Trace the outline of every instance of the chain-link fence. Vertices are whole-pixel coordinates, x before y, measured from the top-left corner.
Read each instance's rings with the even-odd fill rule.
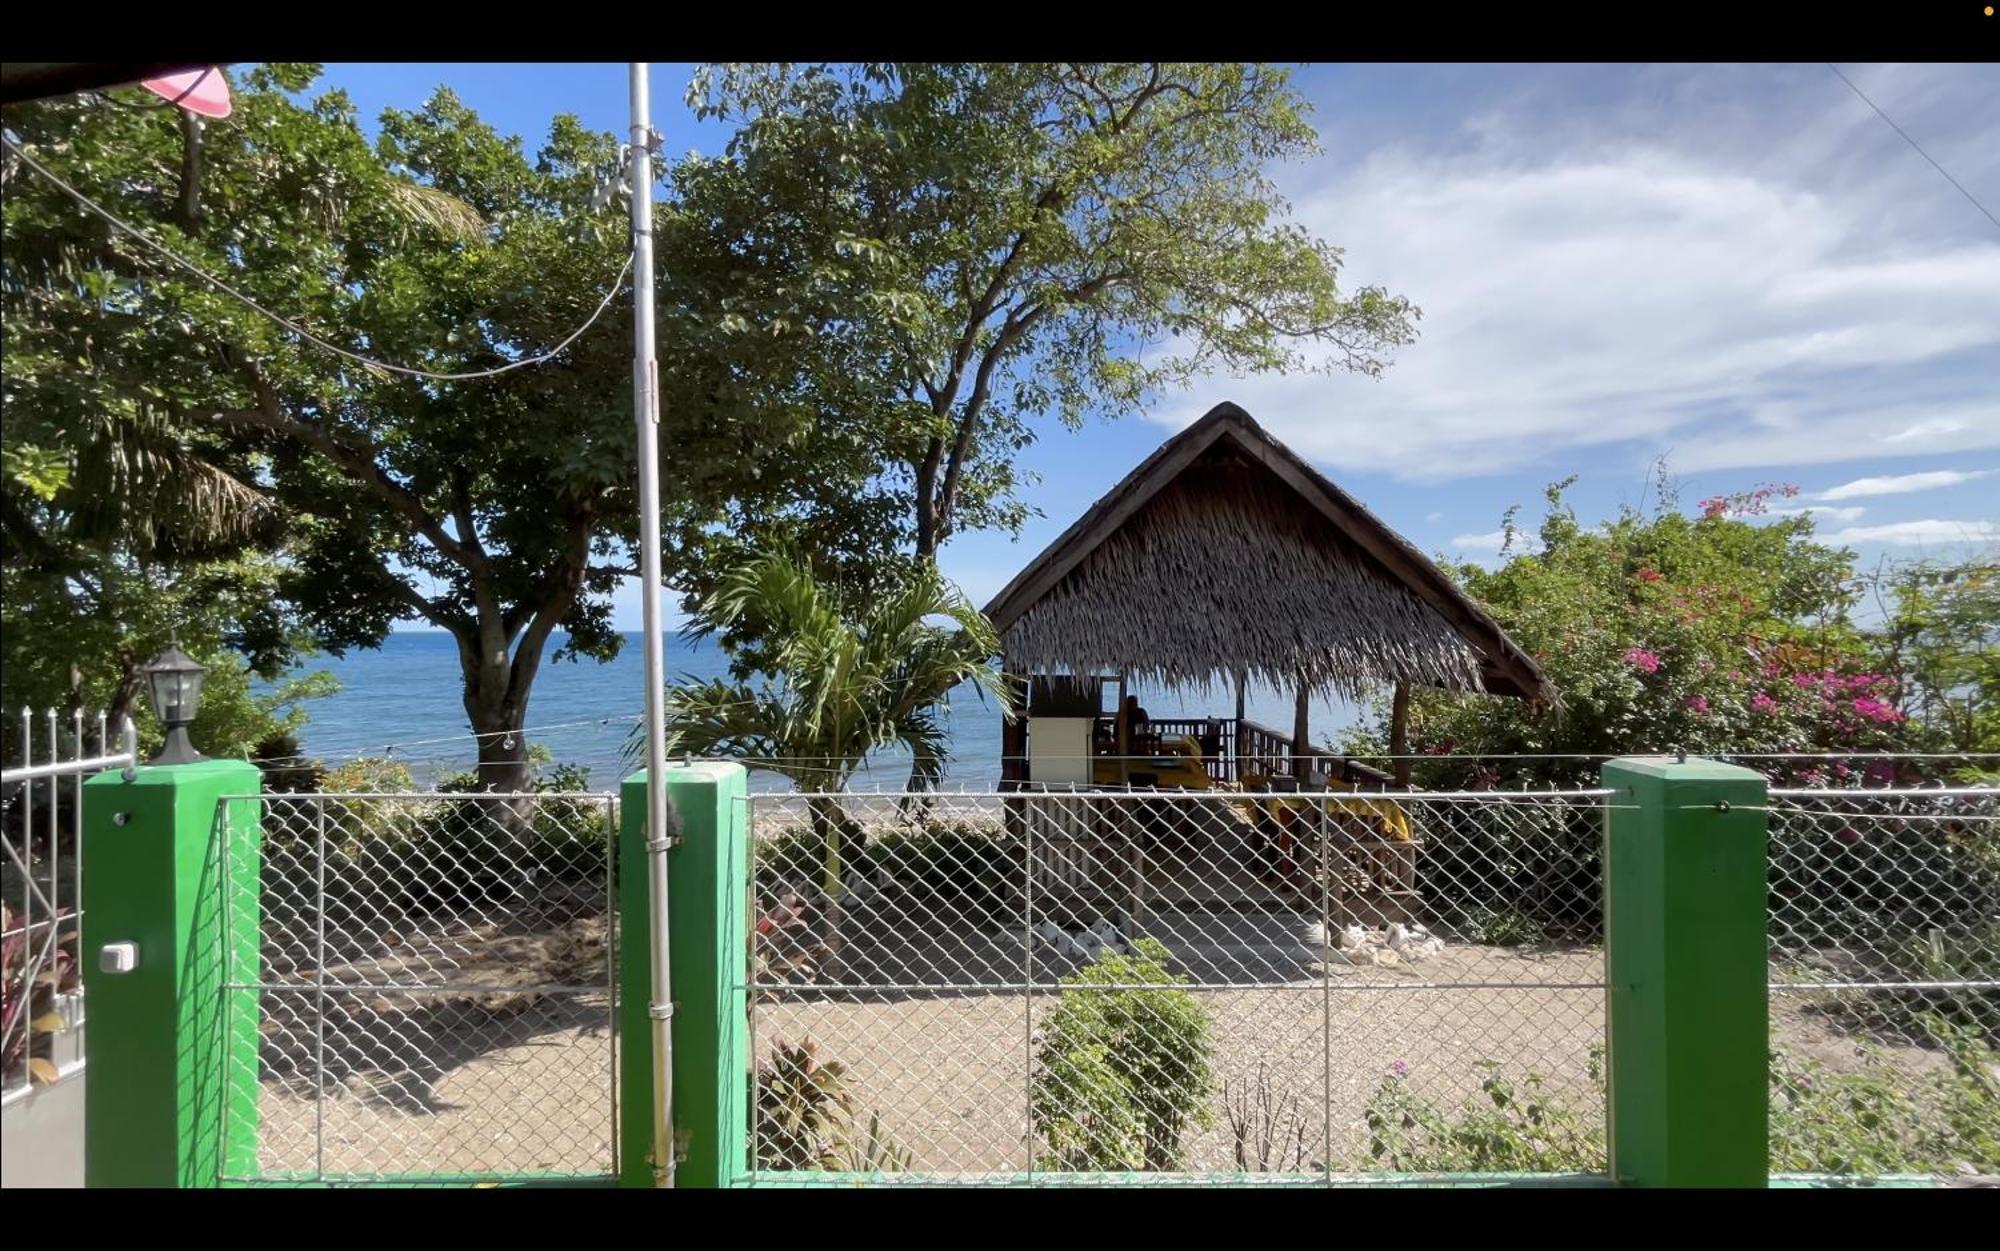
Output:
[[[1603,790],[1538,793],[1361,795],[1112,793],[751,796],[754,936],[746,985],[755,1065],[750,1177],[816,1169],[971,1182],[1086,1173],[1226,1173],[1306,1180],[1355,1171],[1602,1170],[1603,986],[1600,878]]]
[[[236,868],[225,927],[256,927],[256,967],[230,967],[224,996],[231,1021],[255,1020],[255,1159],[234,1162],[248,1180],[358,1181],[497,1177],[598,1177],[616,1173],[615,938],[610,866],[616,827],[615,798],[600,794],[268,794],[225,800],[217,826],[226,832],[245,805],[259,813],[260,840],[224,839],[230,856],[258,855],[255,877]]]
[[[1967,787],[1904,790],[1773,789],[1769,796],[1773,1061],[1772,1139],[1774,1171],[1953,1174],[2000,1172],[2000,882],[2000,791]]]

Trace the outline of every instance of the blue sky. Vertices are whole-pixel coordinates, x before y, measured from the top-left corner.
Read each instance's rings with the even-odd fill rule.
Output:
[[[1385,284],[1423,307],[1422,336],[1380,380],[1318,375],[1205,380],[1139,414],[1118,414],[1071,435],[1052,422],[1024,459],[1038,516],[1020,536],[961,535],[944,552],[945,569],[981,602],[1165,437],[1224,398],[1236,401],[1423,549],[1451,557],[1492,559],[1503,510],[1518,503],[1532,525],[1545,483],[1577,473],[1570,498],[1587,522],[1640,498],[1651,462],[1665,455],[1684,502],[1773,482],[1796,483],[1821,532],[1872,560],[2000,546],[2000,232],[1823,65],[1375,65],[1303,67],[1295,80],[1315,106],[1324,154],[1274,170],[1302,222],[1345,250],[1348,281]],[[535,142],[557,112],[624,134],[628,93],[624,65],[329,65],[325,83],[348,90],[366,118],[448,84],[493,124]],[[1988,208],[2000,213],[1999,67],[1843,64],[1846,73]],[[670,152],[718,149],[725,131],[695,122],[681,103],[689,67],[655,67],[655,122]],[[637,587],[619,600],[619,625],[639,627]]]

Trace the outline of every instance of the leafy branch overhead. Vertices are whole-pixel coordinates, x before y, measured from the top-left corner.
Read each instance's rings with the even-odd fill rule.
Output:
[[[896,491],[907,491],[914,548],[925,556],[957,530],[1021,522],[1013,455],[1034,438],[1031,420],[1051,413],[1073,428],[1093,411],[1115,416],[1215,368],[1234,373],[1317,368],[1380,374],[1392,349],[1413,340],[1417,309],[1378,287],[1341,288],[1341,251],[1294,224],[1265,167],[1314,152],[1315,134],[1283,71],[1257,65],[873,64],[841,67],[723,66],[700,72],[689,92],[698,113],[739,127],[722,157],[692,157],[675,170],[680,228],[706,238],[734,280],[707,314],[725,335],[813,342],[818,392],[833,423],[873,431]]]

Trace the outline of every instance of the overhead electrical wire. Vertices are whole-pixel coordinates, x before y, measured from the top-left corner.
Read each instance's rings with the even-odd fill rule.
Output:
[[[2000,227],[2000,220],[1921,146],[1834,64],[1827,63],[1828,67],[1865,103],[1996,227]]]
[[[97,203],[35,159],[11,138],[0,134],[0,141],[31,169],[55,185],[85,209],[267,319],[313,345],[371,369],[434,381],[466,381],[488,378],[548,362],[561,354],[600,318],[621,289],[634,263],[630,253],[590,316],[558,344],[544,352],[501,366],[482,370],[447,373],[420,369],[377,360],[334,344],[261,304]]]

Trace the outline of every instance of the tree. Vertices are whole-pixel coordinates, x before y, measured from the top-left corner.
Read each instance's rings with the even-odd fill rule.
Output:
[[[924,559],[957,529],[1020,524],[1013,456],[1034,437],[1028,420],[1051,410],[1072,429],[1093,409],[1116,414],[1214,367],[1242,373],[1310,365],[1379,374],[1390,348],[1412,341],[1416,309],[1377,287],[1340,290],[1340,252],[1289,221],[1265,165],[1312,152],[1315,135],[1283,72],[1257,65],[904,64],[831,67],[729,66],[704,70],[689,91],[700,114],[739,125],[723,157],[691,157],[675,170],[679,253],[693,270],[731,278],[706,282],[712,325],[760,355],[783,341],[805,345],[794,358],[827,432],[875,474],[860,491],[851,475],[825,503],[833,511],[901,502],[901,534]]]
[[[950,733],[935,711],[948,692],[964,682],[1011,714],[1011,698],[992,662],[999,644],[989,621],[927,562],[918,565],[892,593],[855,600],[819,580],[804,560],[792,554],[761,554],[726,574],[689,626],[695,637],[712,635],[751,618],[763,623],[765,682],[688,678],[666,692],[667,752],[728,757],[789,779],[799,790],[815,794],[809,806],[823,864],[830,957],[837,964],[846,839],[864,840],[831,794],[843,790],[871,751],[899,746],[912,754],[912,790],[936,784],[946,768]],[[635,759],[644,743],[636,731],[626,750]]]
[[[280,595],[331,650],[378,644],[396,620],[417,620],[448,630],[459,643],[465,713],[478,738],[481,773],[495,789],[518,789],[529,777],[524,727],[533,683],[556,632],[567,634],[556,655],[609,658],[621,640],[610,628],[610,592],[631,570],[622,553],[635,532],[628,327],[618,279],[628,244],[622,209],[593,195],[620,157],[617,141],[560,116],[532,158],[442,89],[419,111],[387,111],[371,144],[341,92],[306,99],[314,67],[261,66],[237,83],[232,118],[197,130],[153,110],[108,107],[99,99],[40,102],[7,113],[19,145],[88,196],[258,302],[352,353],[446,375],[497,370],[554,346],[606,303],[613,308],[547,364],[474,379],[444,380],[389,373],[306,342],[78,206],[29,170],[8,173],[10,478],[45,484],[57,471],[40,449],[70,438],[95,411],[126,415],[119,437],[150,430],[182,460],[161,462],[161,482],[200,481],[198,464],[224,467],[216,491],[247,490],[286,542]],[[759,476],[760,444],[730,379],[736,362],[680,367],[663,414],[669,551],[695,560]],[[48,415],[49,438],[12,445],[17,362],[22,394]],[[44,261],[17,274],[12,259],[21,240]],[[813,468],[796,449],[772,449],[805,475]],[[774,493],[794,479],[770,473]]]
[[[1909,718],[1915,747],[1933,751],[1988,752],[2000,750],[2000,564],[1990,552],[1957,562],[1926,560],[1890,565],[1868,580],[1884,617],[1872,640],[1881,651],[1883,668],[1897,679],[1902,712]]]

